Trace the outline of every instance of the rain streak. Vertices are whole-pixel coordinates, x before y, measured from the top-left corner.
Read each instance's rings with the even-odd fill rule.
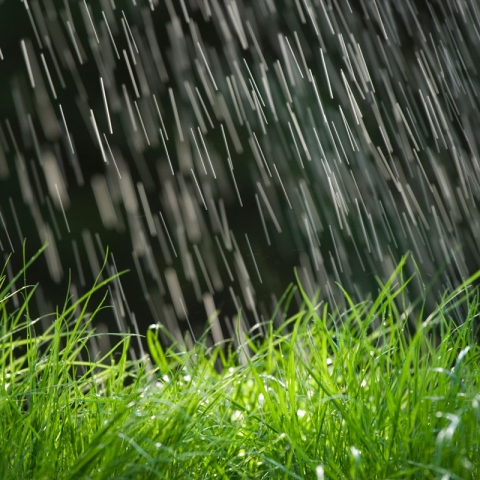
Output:
[[[10,19],[1,18],[0,36],[0,252],[21,262],[23,243],[32,252],[48,241],[43,267],[31,276],[41,284],[36,298],[40,315],[57,296],[78,298],[96,279],[109,246],[105,276],[129,269],[109,286],[109,330],[144,332],[149,325],[162,323],[178,341],[194,342],[208,322],[213,342],[258,328],[274,314],[288,284],[295,281],[294,268],[306,293],[341,309],[348,305],[342,287],[357,301],[374,294],[389,277],[404,254],[411,252],[408,273],[420,272],[406,292],[404,309],[423,296],[427,284],[434,293],[453,288],[480,267],[480,175],[478,126],[480,122],[480,9],[474,0],[397,1],[355,0],[101,0],[97,1],[18,0]]]

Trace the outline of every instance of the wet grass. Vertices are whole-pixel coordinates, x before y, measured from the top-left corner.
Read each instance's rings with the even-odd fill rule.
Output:
[[[0,478],[184,478],[295,478],[332,479],[355,478],[428,478],[457,479],[478,478],[480,471],[480,350],[476,342],[475,329],[479,297],[473,277],[448,294],[433,313],[420,315],[415,333],[408,333],[402,295],[408,280],[402,277],[405,258],[376,298],[338,312],[306,296],[299,284],[285,293],[281,309],[286,307],[295,290],[304,297],[302,309],[278,329],[271,321],[262,326],[263,335],[243,338],[238,346],[208,346],[207,335],[188,350],[175,343],[164,349],[158,337],[161,327],[149,329],[146,339],[151,359],[129,360],[130,335],[123,335],[114,349],[100,358],[91,358],[91,343],[98,336],[91,325],[96,313],[107,304],[93,301],[110,280],[98,281],[87,295],[60,308],[51,316],[51,326],[42,333],[34,333],[39,319],[31,318],[28,307],[35,288],[27,286],[11,294],[11,285],[0,286]],[[455,326],[450,317],[451,309],[463,302],[468,312],[463,324]],[[21,298],[20,306],[15,309],[12,294]]]

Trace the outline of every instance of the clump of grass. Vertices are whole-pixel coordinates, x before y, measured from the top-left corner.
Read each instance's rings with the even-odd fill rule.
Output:
[[[201,340],[188,352],[179,343],[164,348],[158,338],[158,329],[152,327],[146,335],[153,365],[145,358],[133,363],[128,358],[130,335],[124,335],[116,347],[101,358],[90,358],[89,343],[96,334],[90,322],[104,302],[91,306],[93,294],[103,289],[108,280],[96,283],[87,295],[54,313],[50,329],[35,335],[35,319],[29,317],[29,303],[34,289],[26,287],[15,294],[22,295],[21,307],[12,309],[10,285],[1,289],[0,378],[0,478],[316,478],[320,479],[365,478],[477,478],[480,471],[480,351],[474,336],[479,296],[470,279],[449,295],[427,319],[419,318],[417,332],[407,334],[405,313],[397,308],[407,281],[400,281],[404,260],[376,299],[337,312],[308,298],[300,285],[296,286],[304,301],[302,309],[277,329],[271,321],[264,325],[262,337],[245,337],[239,348],[209,347]],[[464,301],[469,312],[463,324],[455,326],[449,317],[450,306]]]

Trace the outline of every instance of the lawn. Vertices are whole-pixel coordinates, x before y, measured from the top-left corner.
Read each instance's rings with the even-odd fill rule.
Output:
[[[417,304],[418,320],[415,332],[407,322],[409,305],[403,291],[409,279],[402,276],[406,256],[376,297],[340,312],[305,295],[300,284],[292,285],[277,308],[285,312],[293,295],[303,295],[303,308],[280,325],[272,320],[244,335],[239,321],[234,327],[238,337],[222,345],[212,345],[208,332],[189,349],[174,342],[159,341],[167,334],[161,326],[151,326],[144,340],[149,352],[142,359],[131,361],[130,344],[137,341],[132,334],[111,337],[116,345],[109,353],[93,356],[98,335],[93,327],[96,312],[108,307],[107,280],[96,282],[89,293],[76,300],[69,299],[51,317],[48,330],[39,329],[40,319],[31,318],[29,307],[35,288],[28,285],[28,267],[35,259],[28,260],[18,278],[25,286],[14,291],[4,281],[0,288],[0,478],[68,478],[267,479],[395,479],[479,479],[480,469],[480,354],[476,333],[479,292],[472,285],[480,273],[447,294],[434,312],[424,313]],[[467,313],[462,325],[454,325],[450,312],[461,304]],[[103,301],[98,301],[98,293],[106,294]]]

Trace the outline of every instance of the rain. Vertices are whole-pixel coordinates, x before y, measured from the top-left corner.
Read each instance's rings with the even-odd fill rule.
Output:
[[[113,307],[101,317],[109,331],[130,331],[143,335],[150,324],[162,324],[178,342],[192,343],[208,325],[213,343],[261,327],[270,317],[281,323],[287,313],[277,307],[288,285],[298,278],[306,292],[341,310],[348,307],[343,288],[358,302],[374,295],[395,269],[403,255],[411,253],[404,275],[418,274],[407,289],[401,306],[415,326],[415,307],[433,308],[442,291],[454,288],[480,267],[480,184],[479,143],[476,131],[479,121],[480,10],[474,1],[276,0],[110,0],[90,1],[19,0],[1,6],[0,48],[0,251],[5,263],[11,254],[14,268],[21,268],[23,243],[30,255],[48,241],[46,253],[27,277],[40,285],[35,298],[39,316],[52,311],[52,305],[87,292],[100,272],[107,251],[105,277],[129,269],[109,285],[108,303]],[[295,295],[292,309],[301,306],[301,295]]]

